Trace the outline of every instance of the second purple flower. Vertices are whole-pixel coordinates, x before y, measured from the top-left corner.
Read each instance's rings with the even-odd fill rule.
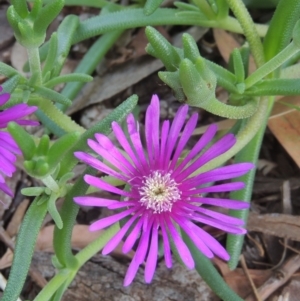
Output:
[[[179,227],[188,235],[200,251],[210,259],[215,255],[225,260],[229,260],[229,255],[222,245],[201,227],[198,223],[209,225],[229,233],[238,234],[246,233],[241,220],[209,209],[201,205],[207,205],[233,209],[244,209],[249,207],[248,203],[228,199],[205,197],[205,193],[226,192],[238,190],[244,188],[244,183],[240,182],[217,184],[210,184],[219,181],[228,180],[243,175],[255,166],[250,163],[243,163],[226,166],[195,175],[191,175],[205,164],[230,149],[237,142],[233,134],[227,134],[207,149],[203,151],[212,140],[217,132],[217,127],[212,124],[191,150],[183,156],[183,152],[187,143],[196,127],[198,118],[197,114],[193,114],[185,124],[188,111],[187,104],[180,107],[172,123],[167,120],[163,122],[160,130],[160,119],[159,98],[154,94],[146,113],[145,128],[146,146],[142,144],[138,124],[131,113],[127,118],[129,140],[120,126],[116,121],[112,123],[113,132],[125,152],[121,152],[104,134],[95,134],[96,140],[88,140],[89,147],[111,164],[114,168],[108,166],[88,153],[76,152],[75,156],[82,161],[104,173],[124,182],[130,188],[125,190],[118,188],[107,183],[100,178],[90,175],[84,177],[87,184],[120,195],[124,201],[118,201],[90,196],[81,196],[74,199],[77,204],[88,206],[95,206],[121,210],[122,211],[95,222],[90,226],[90,230],[94,231],[105,228],[123,219],[128,218],[119,231],[106,245],[103,250],[103,254],[109,254],[128,233],[123,246],[123,253],[128,253],[139,239],[135,255],[130,264],[124,282],[125,286],[129,285],[133,280],[140,265],[145,261],[145,279],[147,283],[151,282],[155,271],[158,255],[158,241],[160,232],[163,241],[165,262],[167,267],[172,267],[170,240],[172,240],[184,264],[190,269],[194,268],[194,261],[188,248],[180,235]]]
[[[8,195],[13,196],[13,193],[6,183],[5,181],[5,177],[11,177],[16,170],[15,163],[16,159],[16,155],[20,155],[21,152],[18,146],[13,139],[11,135],[7,132],[5,130],[9,122],[13,121],[21,125],[38,125],[39,123],[35,121],[22,119],[37,110],[37,107],[33,106],[29,106],[26,104],[18,104],[11,107],[2,111],[1,112],[1,107],[8,101],[10,97],[10,93],[2,93],[2,88],[0,85],[0,190]]]

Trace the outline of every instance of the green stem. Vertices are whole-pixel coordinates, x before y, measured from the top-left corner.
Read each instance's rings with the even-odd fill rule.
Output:
[[[245,127],[240,130],[236,136],[237,140],[234,146],[225,153],[209,162],[196,171],[194,174],[198,174],[206,171],[211,170],[223,164],[227,161],[234,156],[247,145],[261,128],[267,120],[269,108],[273,105],[273,101],[269,100],[265,97],[259,101],[259,105],[257,111],[253,116],[249,118],[247,123]]]
[[[97,239],[88,245],[83,249],[75,256],[77,260],[78,264],[75,270],[71,270],[65,269],[61,270],[58,274],[53,277],[49,283],[48,283],[34,300],[35,301],[46,301],[50,299],[56,292],[59,292],[60,297],[68,287],[67,283],[71,283],[73,279],[76,275],[79,269],[90,259],[99,252],[112,237],[117,233],[120,228],[119,224],[116,223],[99,236]]]
[[[274,97],[270,97],[269,102],[268,110],[265,117],[264,122],[261,126],[260,130],[256,134],[252,140],[246,145],[248,146],[244,148],[235,156],[235,163],[244,162],[252,162],[253,164],[257,164],[257,162],[268,119],[270,113],[273,106]],[[228,264],[231,270],[235,269],[238,263],[244,239],[244,236],[239,236],[231,234],[228,234],[227,239],[227,250],[230,255],[230,260]],[[247,184],[244,189],[230,193],[230,199],[241,200],[246,202],[250,202],[252,193],[253,184],[256,170],[254,169],[245,175],[235,179],[235,181],[241,181]],[[247,222],[248,214],[249,210],[230,210],[230,215],[241,219]]]
[[[73,228],[76,221],[76,217],[78,213],[79,207],[73,200],[74,197],[80,195],[84,195],[89,185],[84,182],[83,175],[86,174],[94,174],[97,172],[91,168],[87,168],[83,174],[76,182],[65,198],[64,202],[60,211],[60,216],[62,220],[63,224],[62,230],[55,226],[53,243],[54,247],[55,254],[58,260],[63,267],[67,267],[71,270],[75,270],[78,266],[78,262],[72,252],[71,240]]]
[[[7,285],[2,296],[1,301],[13,301],[17,300],[20,294],[26,279],[28,273],[36,242],[37,237],[41,226],[47,211],[47,202],[43,202],[42,204],[38,205],[39,197],[37,197],[31,205],[26,214],[22,223],[17,239],[14,255],[13,262],[10,273]]]
[[[226,283],[213,265],[210,259],[201,253],[188,236],[182,231],[184,241],[185,241],[194,259],[195,263],[195,267],[197,271],[202,278],[209,286],[213,291],[215,293],[224,301],[243,301]]]
[[[61,286],[70,276],[71,272],[67,270],[62,270],[51,279],[47,284],[40,292],[36,297],[34,300],[35,301],[48,301]]]
[[[149,16],[145,16],[142,9],[130,9],[98,16],[91,18],[80,23],[73,41],[72,43],[74,44],[91,37],[106,33],[115,30],[123,30],[132,28],[148,26],[171,25],[195,25],[207,27],[220,28],[238,33],[243,33],[243,29],[240,25],[234,18],[228,17],[223,20],[209,20],[201,18],[201,15],[197,12],[188,12],[188,19],[185,13],[177,9],[162,8],[158,8],[154,13]],[[267,26],[260,25],[259,27],[262,37],[266,32]],[[255,29],[257,28],[253,25]]]
[[[31,105],[37,105],[42,113],[47,116],[49,120],[51,120],[61,129],[66,133],[75,132],[84,133],[85,129],[80,126],[76,123],[68,116],[66,115],[61,111],[49,100],[39,97],[31,97],[29,101],[30,106]]]
[[[292,42],[290,44],[274,57],[263,65],[253,73],[245,80],[246,88],[247,89],[249,88],[269,74],[275,70],[279,67],[290,58],[297,53],[300,49]]]
[[[256,64],[259,68],[264,62],[264,55],[262,43],[254,23],[244,3],[240,0],[226,0],[230,8],[234,14],[237,18],[240,24],[243,29],[243,32],[248,42]]]
[[[27,48],[28,59],[30,68],[31,75],[30,82],[32,84],[39,86],[42,84],[42,74],[41,69],[40,58],[39,49],[37,48]]]
[[[120,228],[119,223],[115,223],[114,225],[109,228],[94,241],[87,246],[83,249],[75,256],[78,261],[80,267],[84,264],[91,258],[99,252],[114,235],[118,232]]]

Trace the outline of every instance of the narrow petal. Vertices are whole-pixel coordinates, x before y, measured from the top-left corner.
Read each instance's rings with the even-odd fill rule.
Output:
[[[147,147],[149,160],[151,166],[153,166],[158,158],[159,154],[159,125],[160,111],[159,100],[157,95],[153,95],[151,101],[151,103],[146,112],[145,125],[145,131]]]
[[[4,147],[9,151],[15,154],[22,154],[22,153],[18,146],[9,133],[1,131],[0,132],[0,144]]]
[[[123,284],[125,287],[130,285],[135,277],[137,272],[140,265],[140,264],[136,262],[135,257],[134,257],[130,264],[125,276],[125,278]]]
[[[179,165],[175,170],[174,175],[175,176],[179,174],[187,164],[207,146],[211,141],[215,135],[217,131],[217,126],[215,125],[211,125],[202,136],[196,144],[188,154],[185,158]]]
[[[234,183],[229,183],[204,187],[192,190],[191,190],[185,194],[189,194],[189,192],[192,194],[211,193],[214,192],[227,192],[239,190],[244,188],[245,186],[246,185],[242,182],[232,182]]]
[[[222,154],[228,150],[235,144],[236,140],[233,134],[228,134],[223,137],[206,151],[193,163],[181,172],[176,179],[180,182],[184,179],[191,175],[194,172],[202,166],[208,162]]]
[[[236,234],[245,234],[247,231],[245,229],[238,227],[233,226],[228,224],[222,223],[221,221],[217,221],[214,219],[197,215],[194,215],[190,217],[191,219],[211,226],[229,233]]]
[[[104,135],[100,133],[98,133],[94,135],[100,145],[119,162],[127,169],[132,173],[136,172],[135,171],[135,169],[132,164],[121,152],[110,140],[109,138]]]
[[[0,113],[0,126],[1,128],[6,127],[8,122],[12,121],[16,121],[17,119],[22,118],[32,113],[37,110],[37,107],[29,107],[28,105],[24,104],[18,104],[14,106],[10,108],[9,108],[4,111]]]
[[[89,154],[82,152],[74,152],[75,157],[76,157],[83,162],[98,170],[111,176],[122,181],[126,182],[130,179],[119,172],[118,172],[112,169],[106,165],[102,162],[95,158]]]
[[[172,123],[169,134],[166,146],[167,144],[165,159],[165,169],[169,165],[170,159],[175,146],[179,136],[181,130],[184,124],[187,114],[188,110],[188,106],[184,105],[179,108]]]
[[[201,238],[205,243],[210,250],[216,255],[222,259],[226,261],[227,261],[231,258],[230,257],[228,253],[224,247],[212,236],[202,229],[196,225],[192,223],[189,223],[190,226],[197,236],[201,237]]]
[[[112,124],[112,128],[115,135],[118,141],[125,151],[129,156],[133,162],[135,166],[138,170],[142,170],[142,167],[131,147],[122,129],[118,123],[114,122]]]
[[[145,156],[143,146],[142,144],[140,135],[139,130],[137,127],[136,121],[134,118],[133,114],[129,114],[127,118],[128,133],[132,142],[132,144],[136,152],[138,160],[140,161],[141,166],[143,166],[143,171],[148,165],[148,163]]]
[[[175,215],[173,215],[173,218],[177,223],[185,232],[190,238],[194,243],[195,245],[206,257],[211,258],[213,257],[213,253],[211,251],[205,244],[202,240],[201,237],[196,236],[193,230],[186,221],[185,218],[181,218]]]
[[[74,201],[79,205],[86,206],[105,207],[109,207],[107,206],[117,203],[118,205],[119,201],[107,199],[97,197],[89,196],[80,196],[78,197],[74,197]]]
[[[124,244],[122,248],[122,252],[126,254],[127,253],[131,250],[137,239],[140,233],[143,223],[144,217],[141,217],[141,218],[137,223],[128,236],[124,243]]]
[[[113,210],[122,208],[126,207],[137,206],[137,203],[136,202],[132,202],[125,200],[127,201],[119,201],[116,203],[110,204],[112,205],[107,206],[107,208]]]
[[[107,227],[115,223],[124,218],[132,213],[137,209],[135,208],[131,208],[120,213],[104,218],[95,222],[90,225],[89,230],[92,231],[97,231]]]
[[[164,219],[161,214],[160,219],[160,224],[162,235],[163,240],[164,252],[165,263],[168,268],[171,268],[172,266],[172,260],[170,244],[168,236],[166,230],[164,222]]]
[[[130,197],[131,193],[124,190],[119,189],[107,183],[101,179],[91,175],[85,175],[84,178],[85,182],[90,185],[98,188],[102,190],[104,190],[121,195]]]
[[[153,223],[154,219],[152,217],[148,223],[146,228],[142,233],[138,248],[136,252],[136,261],[141,264],[142,263],[144,262],[149,246],[149,240],[151,231],[153,227]],[[144,222],[145,223],[147,219],[145,219]]]
[[[152,228],[151,243],[148,256],[147,258],[145,270],[145,281],[146,283],[150,283],[152,280],[156,268],[158,253],[158,226],[159,225],[155,224],[154,225]]]
[[[105,255],[106,255],[113,251],[118,245],[127,232],[130,227],[133,223],[139,216],[140,213],[136,213],[131,217],[119,231],[106,245],[103,249],[102,254]]]
[[[203,204],[214,205],[212,206],[217,206],[225,208],[238,210],[243,209],[248,209],[250,205],[249,204],[249,203],[237,200],[226,199],[216,198],[206,198],[198,197],[200,198],[194,197],[193,199],[193,197],[189,199],[189,202],[195,202]]]
[[[191,117],[186,124],[184,129],[182,133],[174,154],[172,159],[171,164],[169,168],[172,170],[174,169],[181,153],[186,145],[187,142],[190,138],[197,124],[198,118],[198,114],[194,113]]]
[[[1,94],[0,95],[0,106],[4,105],[10,98],[10,94],[8,93],[3,93]],[[0,92],[2,91],[2,87],[0,91]]]
[[[206,215],[221,221],[224,223],[230,224],[234,226],[240,226],[244,225],[244,221],[238,218],[229,216],[225,214],[224,214],[211,210],[201,207],[200,207],[190,204],[185,203],[183,206],[184,206],[202,214]]]
[[[88,144],[91,149],[95,152],[101,156],[108,162],[116,167],[124,174],[128,176],[130,176],[130,172],[128,172],[128,171],[121,162],[113,157],[111,153],[106,150],[99,144],[93,140],[92,139],[88,139]]]
[[[163,168],[164,162],[164,158],[166,150],[166,146],[167,140],[169,134],[170,122],[167,120],[163,122],[161,133],[161,142],[159,158],[157,164],[158,162],[158,169],[159,169]]]
[[[184,186],[185,184],[187,188],[189,187],[193,187],[207,183],[223,180],[234,179],[232,178],[238,177],[245,174],[255,167],[255,165],[251,163],[238,163],[236,164],[230,165],[222,167],[217,168],[200,174],[184,181]]]
[[[178,233],[169,217],[166,216],[166,223],[167,227],[169,230],[172,238],[180,256],[183,262],[189,269],[193,269],[195,264],[191,254],[188,248]]]

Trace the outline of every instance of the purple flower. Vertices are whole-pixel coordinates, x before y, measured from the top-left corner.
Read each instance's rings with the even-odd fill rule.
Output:
[[[119,209],[118,213],[95,222],[89,227],[92,232],[109,226],[123,219],[127,218],[124,224],[116,235],[107,243],[103,250],[103,254],[109,254],[128,233],[122,248],[124,253],[130,252],[139,237],[137,249],[128,269],[124,282],[125,286],[129,285],[133,280],[140,265],[145,261],[145,279],[147,283],[151,282],[155,271],[158,254],[158,241],[160,233],[163,241],[165,263],[169,269],[172,265],[170,239],[172,240],[184,264],[190,269],[194,268],[194,261],[188,248],[181,237],[178,227],[182,229],[191,239],[202,253],[211,258],[216,255],[225,260],[229,260],[229,254],[217,240],[201,228],[197,223],[205,224],[233,234],[244,234],[243,221],[239,219],[211,210],[202,205],[218,206],[231,209],[243,209],[248,208],[248,203],[227,199],[207,197],[203,194],[214,192],[226,192],[238,190],[244,188],[244,183],[240,182],[217,184],[212,184],[216,181],[231,179],[243,175],[255,166],[250,163],[240,163],[218,168],[195,175],[192,174],[205,164],[230,149],[236,142],[235,136],[229,133],[204,151],[217,132],[217,126],[212,124],[191,150],[183,156],[183,151],[197,124],[198,115],[194,113],[185,125],[188,109],[187,104],[180,107],[172,123],[167,120],[163,122],[161,130],[159,128],[159,118],[160,114],[158,97],[154,95],[146,113],[145,128],[146,146],[142,145],[138,124],[131,113],[127,118],[127,122],[130,139],[128,139],[118,123],[112,122],[112,129],[124,151],[120,151],[104,134],[95,134],[96,141],[88,140],[89,147],[111,164],[108,166],[88,153],[76,152],[75,156],[87,164],[127,184],[128,189],[123,190],[111,185],[100,178],[90,175],[84,175],[85,182],[93,186],[119,195],[123,198],[122,202],[90,196],[82,196],[74,198],[75,202],[79,205],[105,207],[112,209]]]
[[[15,164],[16,159],[16,155],[22,154],[19,148],[9,133],[4,130],[9,122],[13,121],[21,125],[38,125],[39,123],[35,121],[26,120],[22,119],[24,117],[34,112],[38,107],[30,107],[26,104],[18,104],[0,112],[0,177],[0,190],[9,195],[13,197],[13,193],[5,182],[5,176],[12,177],[12,176],[16,169]],[[4,105],[10,98],[10,94],[6,93],[2,93],[2,88],[0,85],[0,106]]]

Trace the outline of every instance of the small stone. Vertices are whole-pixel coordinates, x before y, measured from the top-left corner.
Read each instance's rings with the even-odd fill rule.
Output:
[[[8,6],[2,5],[0,5],[0,22],[1,26],[0,35],[0,49],[2,49],[4,48],[13,42],[14,38],[14,34],[12,29],[9,24],[6,16],[6,12],[8,8]]]

